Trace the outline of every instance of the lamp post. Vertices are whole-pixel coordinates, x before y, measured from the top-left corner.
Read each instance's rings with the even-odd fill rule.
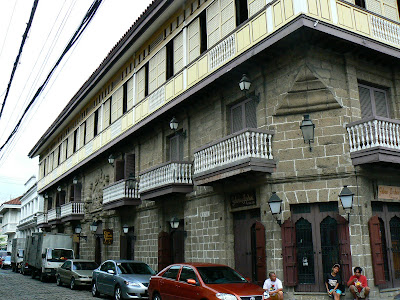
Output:
[[[309,147],[311,153],[312,151],[311,143],[315,142],[314,141],[314,135],[315,123],[314,125],[308,114],[306,115],[304,115],[304,119],[303,119],[301,124],[300,127],[301,130],[303,135],[304,143],[309,143]]]
[[[80,235],[82,231],[82,228],[80,224],[79,224],[77,225],[76,225],[75,229],[75,233],[77,234],[79,239],[81,239],[81,238],[85,240],[86,242],[87,240],[87,236],[82,236]]]
[[[339,198],[344,209],[348,216],[348,223],[349,221],[350,211],[351,211],[353,203],[354,195],[349,188],[345,185],[339,195]]]
[[[281,226],[281,221],[279,217],[279,216],[281,212],[281,205],[283,201],[280,199],[278,195],[276,195],[276,192],[272,192],[272,194],[268,201],[272,215],[274,216],[276,220],[278,225]]]

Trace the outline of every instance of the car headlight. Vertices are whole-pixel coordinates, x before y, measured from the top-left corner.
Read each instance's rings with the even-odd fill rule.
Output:
[[[124,281],[125,284],[129,286],[137,287],[141,287],[140,283],[134,282]]]
[[[221,293],[217,293],[216,296],[218,299],[225,300],[237,300],[236,296],[235,296],[231,294]]]

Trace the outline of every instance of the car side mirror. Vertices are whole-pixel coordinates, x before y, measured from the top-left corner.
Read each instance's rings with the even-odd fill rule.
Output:
[[[111,269],[106,271],[108,272],[107,273],[114,275],[115,273],[115,271]]]
[[[192,279],[187,279],[187,283],[194,285],[198,285],[197,284],[196,280]]]

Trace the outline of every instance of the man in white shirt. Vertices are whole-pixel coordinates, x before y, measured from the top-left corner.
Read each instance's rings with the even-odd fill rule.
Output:
[[[271,300],[282,300],[284,299],[283,294],[283,289],[282,282],[277,278],[275,273],[274,272],[270,272],[269,274],[269,278],[264,282],[263,289],[267,291],[269,293],[270,297]]]

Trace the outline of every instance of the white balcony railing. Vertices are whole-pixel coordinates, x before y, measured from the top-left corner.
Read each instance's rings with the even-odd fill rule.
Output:
[[[61,206],[61,215],[60,213],[61,218],[68,216],[75,215],[84,215],[84,203],[82,202],[70,202]]]
[[[27,224],[32,222],[36,221],[36,217],[35,215],[31,215],[27,217],[22,219],[19,221],[19,225]]]
[[[199,150],[194,153],[194,174],[196,174],[210,170],[214,168],[248,158],[252,158],[273,159],[272,150],[272,132],[261,131],[253,129],[247,129],[231,135],[230,135]]]
[[[48,218],[47,214],[39,214],[37,217],[37,225],[44,224],[48,223]]]
[[[118,181],[108,186],[103,189],[103,204],[104,204],[119,200],[126,198],[133,199],[137,199],[140,197],[138,192],[139,188],[139,183],[135,181],[135,187],[134,189],[130,189],[128,185],[128,180],[123,179],[123,180]]]
[[[393,44],[400,45],[400,26],[397,24],[382,18],[375,15],[371,15],[371,25],[372,33],[374,37]]]
[[[224,40],[210,50],[209,55],[209,64],[210,70],[212,70],[218,67],[236,54],[235,43],[235,34],[232,34]]]
[[[7,224],[2,226],[2,234],[6,234],[15,233],[17,229],[17,223],[9,223]]]
[[[60,207],[57,207],[48,211],[48,221],[51,221],[60,219],[60,209],[61,211]]]
[[[193,184],[192,177],[192,162],[168,162],[168,163],[158,166],[150,170],[145,172],[140,175],[140,193],[159,187],[164,186],[170,184]]]
[[[383,147],[398,150],[400,150],[400,122],[378,117],[368,119],[359,121],[347,125],[347,129],[349,140],[350,152],[359,151],[376,147]]]

